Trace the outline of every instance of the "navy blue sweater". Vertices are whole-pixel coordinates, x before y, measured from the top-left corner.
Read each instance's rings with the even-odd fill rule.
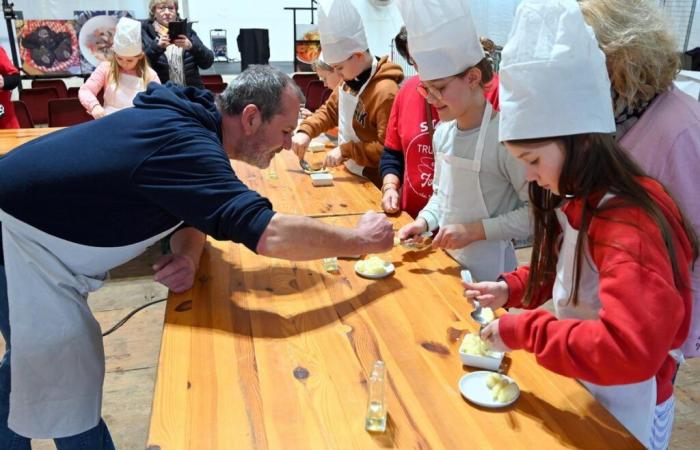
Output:
[[[274,214],[270,201],[245,186],[237,177],[221,144],[221,118],[208,91],[150,83],[146,92],[138,95],[134,101],[135,106],[96,120],[55,132],[22,145],[0,160],[0,208],[16,218],[52,235],[80,244],[105,247],[122,246],[142,241],[172,227],[182,220],[216,239],[238,242],[255,251],[259,239]]]

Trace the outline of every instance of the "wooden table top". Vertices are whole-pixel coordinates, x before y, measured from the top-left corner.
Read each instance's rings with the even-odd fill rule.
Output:
[[[4,129],[0,130],[0,155],[4,155],[18,146],[27,142],[37,137],[45,135],[60,129],[62,128],[29,128],[27,129]]]
[[[473,369],[462,366],[457,353],[461,334],[478,329],[468,316],[472,308],[463,299],[458,265],[442,251],[407,252],[399,246],[381,257],[396,264],[396,274],[382,280],[370,281],[354,274],[354,260],[341,260],[339,273],[324,273],[321,261],[293,262],[259,257],[238,244],[208,240],[195,287],[187,293],[169,295],[148,438],[148,449],[369,449],[382,448],[421,449],[643,448],[577,381],[547,371],[527,352],[514,351],[507,357],[508,373],[523,391],[514,405],[496,411],[475,406],[459,395],[458,380]],[[308,177],[296,172],[294,156],[284,151],[273,164],[277,179],[262,171],[233,163],[242,179],[271,199],[279,211],[304,212],[378,209],[379,193],[373,186],[350,179],[337,180],[333,188],[313,188]],[[386,361],[389,426],[385,434],[370,434],[364,429],[369,371],[375,359]],[[338,225],[352,226],[358,217],[348,216],[322,219]],[[410,219],[405,215],[393,219],[398,227]],[[330,206],[313,204],[320,199],[330,202]]]

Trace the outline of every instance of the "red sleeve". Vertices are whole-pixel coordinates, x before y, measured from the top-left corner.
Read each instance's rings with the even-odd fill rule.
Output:
[[[14,65],[3,48],[0,47],[0,75],[13,75],[19,73],[19,71]]]
[[[601,306],[598,320],[557,319],[550,313],[540,309],[517,315],[504,315],[499,322],[499,331],[505,344],[513,349],[524,349],[534,354],[541,365],[560,374],[604,385],[640,382],[656,374],[667,359],[669,350],[679,345],[687,334],[690,300],[689,292],[682,293],[675,287],[670,261],[660,231],[650,217],[636,208],[622,207],[607,212],[612,219],[596,218],[592,220],[588,234],[593,262],[599,271],[599,295]],[[689,247],[676,246],[679,265],[686,268],[685,279],[689,280]]]
[[[540,290],[537,298],[533,299],[530,305],[524,305],[523,302],[530,271],[530,265],[519,267],[512,272],[500,275],[507,284],[509,288],[509,297],[505,307],[511,307],[529,309],[533,309],[539,307],[551,298],[552,288],[552,283],[549,283]]]
[[[393,150],[402,151],[403,147],[399,133],[398,126],[399,117],[404,89],[400,89],[395,98],[392,106],[385,133],[384,146]]]

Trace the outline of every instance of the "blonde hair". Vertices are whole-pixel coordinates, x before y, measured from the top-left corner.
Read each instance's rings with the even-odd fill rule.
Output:
[[[311,67],[313,71],[322,70],[330,72],[334,72],[334,71],[333,67],[329,65],[319,58],[315,60],[311,63]]]
[[[677,50],[677,43],[662,12],[648,0],[581,0],[580,6],[586,22],[593,28],[599,43],[606,56],[608,70],[612,86],[619,96],[617,107],[629,107],[633,109],[650,100],[657,94],[668,90],[680,69],[680,60]]]
[[[162,4],[173,4],[175,7],[176,11],[177,12],[179,17],[179,12],[178,14],[179,9],[178,0],[150,0],[148,8],[149,12],[149,16],[150,20],[154,20],[155,19],[154,12],[155,7]]]
[[[142,79],[144,87],[148,82],[148,74],[150,66],[145,55],[145,53],[141,53],[139,62],[136,67],[136,71],[138,76]],[[121,69],[117,60],[117,55],[113,54],[110,64],[109,77],[109,81],[113,81],[118,88],[119,81],[119,77]]]

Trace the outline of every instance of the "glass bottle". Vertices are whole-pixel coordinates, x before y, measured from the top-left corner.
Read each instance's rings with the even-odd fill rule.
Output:
[[[376,432],[382,432],[386,431],[387,414],[385,402],[385,366],[383,361],[377,360],[374,364],[368,383],[369,393],[367,412],[365,422],[365,427],[367,431]]]

